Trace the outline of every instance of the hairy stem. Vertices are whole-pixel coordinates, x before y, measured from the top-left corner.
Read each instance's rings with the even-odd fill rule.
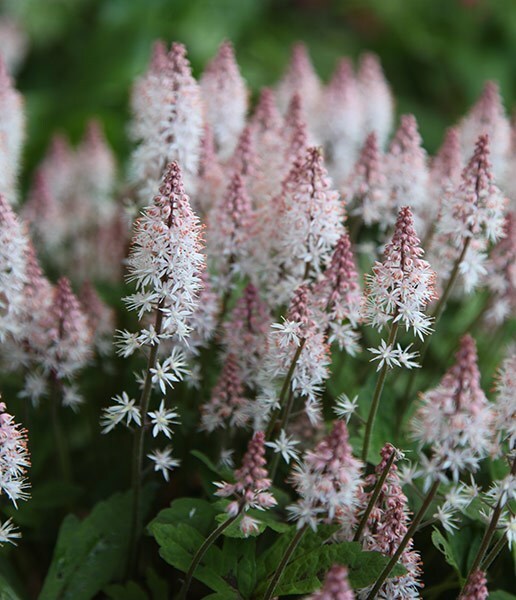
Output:
[[[413,536],[426,513],[438,490],[440,482],[437,479],[433,484],[425,498],[424,502],[418,512],[414,517],[410,526],[402,540],[398,548],[380,575],[374,586],[365,600],[373,600],[397,563],[407,545]]]
[[[286,396],[290,389],[290,385],[296,365],[306,342],[306,338],[302,338],[296,350],[281,389],[278,401],[280,408],[274,412],[269,423],[266,434],[266,438],[269,439],[273,432],[278,415],[282,408]]]
[[[353,541],[358,542],[367,523],[369,517],[377,501],[395,458],[396,454],[396,450],[394,448],[385,467],[377,481],[373,490],[371,497],[354,536]]]
[[[59,414],[60,402],[60,391],[56,377],[51,376],[51,412],[52,426],[58,457],[59,467],[64,481],[69,482],[72,480],[72,475],[70,458],[68,449]]]
[[[195,571],[197,567],[208,550],[212,545],[224,531],[228,527],[239,517],[243,509],[241,505],[237,513],[237,514],[229,518],[218,526],[206,539],[196,552],[193,558],[180,591],[178,598],[178,600],[185,600],[193,578]]]
[[[289,561],[307,529],[309,525],[303,525],[296,533],[286,550],[278,566],[271,579],[263,600],[270,600],[273,596],[274,592]]]
[[[157,357],[159,344],[157,343],[151,347],[148,359],[144,384],[141,395],[139,405],[142,422],[142,426],[136,429],[133,448],[132,477],[132,485],[133,497],[131,521],[131,533],[129,547],[129,558],[128,569],[130,570],[135,567],[138,551],[138,542],[142,525],[141,520],[141,500],[142,472],[144,452],[145,432],[147,428],[148,422],[147,414],[152,392],[152,376],[151,369],[155,368]],[[163,316],[162,309],[165,301],[161,300],[157,309],[155,324],[156,335],[159,336],[162,328]]]
[[[491,543],[497,528],[505,504],[501,496],[497,503],[488,526],[485,531],[479,548],[470,569],[461,592],[463,593],[470,580],[472,575],[477,571],[482,563]],[[511,474],[512,476],[516,475],[516,458],[512,462]]]
[[[369,450],[372,433],[375,420],[388,369],[389,368],[387,362],[385,361],[378,377],[368,417],[366,427],[362,451],[362,460],[366,463]],[[396,338],[399,325],[396,321],[392,326],[387,344],[390,348],[394,345]]]

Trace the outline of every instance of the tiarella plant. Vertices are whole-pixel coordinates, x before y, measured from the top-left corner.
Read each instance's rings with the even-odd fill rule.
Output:
[[[515,136],[495,84],[489,82],[477,103],[460,122],[446,131],[436,156],[427,154],[415,115],[401,115],[396,132],[393,95],[376,56],[364,53],[357,64],[343,57],[327,84],[319,78],[302,43],[295,46],[286,72],[275,86],[261,89],[254,104],[229,40],[224,42],[196,81],[183,44],[157,41],[147,70],[133,84],[129,133],[134,143],[124,185],[99,121],[91,121],[78,147],[57,134],[33,175],[23,204],[17,179],[24,132],[24,103],[4,65],[0,63],[0,349],[7,391],[16,388],[20,420],[0,404],[0,491],[17,509],[1,505],[0,542],[15,541],[26,528],[27,545],[0,559],[0,597],[23,599],[10,590],[24,587],[9,574],[39,556],[42,537],[55,537],[52,526],[63,519],[48,574],[39,570],[29,583],[42,600],[95,598],[258,600],[289,596],[318,600],[455,598],[510,598],[510,575],[516,538],[516,357],[508,342],[514,331],[516,296],[515,187],[510,170],[516,163]],[[33,501],[22,506],[29,496],[27,435],[18,420],[30,430]],[[122,274],[131,292],[122,291]]]

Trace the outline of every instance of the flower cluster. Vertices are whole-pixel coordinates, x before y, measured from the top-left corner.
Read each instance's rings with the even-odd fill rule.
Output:
[[[492,431],[493,417],[492,410],[480,385],[480,375],[477,363],[476,343],[471,336],[466,335],[461,340],[455,363],[446,373],[438,387],[423,394],[420,406],[412,422],[413,437],[422,444],[431,448],[431,457],[425,461],[423,469],[428,481],[437,478],[446,480],[446,472],[450,472],[456,482],[460,473],[466,470],[472,472],[477,470],[479,463],[493,448]]]
[[[30,458],[27,448],[27,433],[14,420],[13,416],[7,412],[5,403],[0,402],[0,494],[5,494],[16,507],[19,500],[28,500],[29,496],[28,490],[29,486],[26,476],[27,469],[30,465]],[[0,524],[0,545],[7,542],[16,543],[13,541],[21,536],[14,526],[11,519]]]
[[[296,520],[298,528],[309,526],[315,531],[319,523],[328,523],[335,522],[341,524],[343,528],[351,528],[354,523],[353,517],[356,500],[356,494],[361,481],[362,462],[353,457],[346,424],[342,421],[336,421],[331,432],[312,450],[306,452],[301,463],[295,466],[291,477],[293,485],[300,497],[296,503],[288,507],[291,519]]]
[[[226,506],[226,511],[232,518],[243,513],[239,526],[243,534],[247,535],[258,530],[259,522],[245,513],[250,509],[266,510],[276,505],[277,501],[269,491],[271,484],[266,467],[265,450],[264,442],[265,436],[263,432],[257,431],[250,441],[246,452],[242,460],[242,466],[234,472],[235,483],[220,482],[215,484],[218,488],[216,494],[224,498],[232,497],[236,498]]]

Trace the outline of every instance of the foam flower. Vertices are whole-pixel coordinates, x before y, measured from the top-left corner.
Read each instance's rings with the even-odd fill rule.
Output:
[[[218,488],[216,495],[226,498],[233,496],[234,500],[228,504],[226,511],[230,516],[234,516],[241,512],[245,513],[251,508],[266,510],[276,505],[277,501],[269,491],[272,483],[268,476],[265,455],[265,436],[263,432],[257,431],[250,441],[246,452],[242,460],[241,468],[234,471],[235,483],[231,484],[226,482],[215,483]],[[240,523],[241,530],[246,535],[257,529],[258,524],[255,520],[245,519],[245,514]]]
[[[244,126],[247,109],[248,93],[245,83],[239,71],[235,58],[232,44],[228,41],[224,41],[221,45],[217,54],[207,66],[200,81],[206,119],[213,129],[217,152],[222,160],[226,160],[232,153],[236,145],[240,133]]]
[[[194,191],[199,162],[200,144],[202,133],[202,105],[200,88],[192,75],[185,48],[182,44],[174,43],[168,53],[162,43],[157,43],[147,72],[136,82],[132,97],[132,108],[133,114],[132,135],[138,145],[133,153],[131,162],[134,181],[138,187],[140,198],[144,201],[153,194],[158,185],[163,171],[169,162],[177,161],[181,166],[188,188]]]
[[[485,395],[480,386],[480,375],[477,363],[476,343],[471,336],[466,335],[461,340],[455,363],[447,372],[438,386],[422,395],[420,405],[412,421],[412,430],[414,438],[424,446],[429,446],[431,451],[430,459],[422,469],[428,480],[437,477],[446,481],[448,471],[456,482],[460,473],[466,471],[473,472],[477,470],[480,462],[493,449],[493,413]]]

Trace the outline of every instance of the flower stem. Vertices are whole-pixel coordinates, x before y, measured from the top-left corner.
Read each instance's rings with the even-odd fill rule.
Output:
[[[293,391],[290,389],[289,395],[282,420],[279,427],[280,431],[287,428],[288,421],[290,417],[293,405],[294,397]],[[280,453],[276,453],[273,459],[270,471],[270,478],[273,483],[277,472],[279,464],[280,458]]]
[[[379,591],[398,561],[417,529],[419,524],[424,517],[438,490],[440,483],[437,479],[433,484],[425,498],[424,502],[418,512],[414,517],[410,526],[402,540],[398,548],[380,575],[374,586],[365,600],[373,600]]]
[[[285,569],[289,561],[307,529],[309,525],[303,525],[296,533],[286,550],[278,566],[271,579],[263,600],[270,600],[273,596],[274,592]]]
[[[384,385],[388,369],[388,363],[385,361],[378,377],[367,421],[362,451],[362,460],[367,462],[367,460],[374,423],[378,409],[380,400]],[[392,326],[387,344],[390,347],[392,347],[396,338],[399,324],[396,321]]]
[[[506,540],[505,535],[502,535],[482,562],[481,566],[482,570],[487,571],[498,556],[506,544]]]
[[[501,496],[495,507],[489,524],[484,533],[481,543],[463,586],[461,593],[463,593],[471,577],[479,568],[488,550],[497,528],[498,523],[502,514],[503,508],[506,502],[502,502],[502,498]],[[516,475],[516,458],[514,458],[511,470],[511,476]]]
[[[385,467],[377,481],[373,490],[371,497],[354,536],[353,541],[358,542],[367,523],[369,517],[377,501],[395,458],[396,454],[396,450],[393,448],[392,454],[389,458]]]
[[[151,369],[155,368],[157,357],[159,344],[157,343],[151,347],[148,359],[144,385],[141,395],[139,404],[142,421],[142,425],[136,431],[134,440],[133,451],[132,485],[133,495],[131,522],[131,531],[129,547],[129,555],[128,569],[132,570],[136,563],[141,526],[141,497],[142,475],[145,435],[148,422],[147,416],[152,390],[152,376]],[[156,336],[159,336],[161,332],[163,319],[162,309],[164,302],[160,301],[157,310],[155,325]]]
[[[59,467],[64,481],[69,482],[72,480],[70,458],[66,441],[63,431],[59,414],[60,400],[60,394],[57,379],[53,377],[51,379],[51,413],[53,433],[56,445],[58,456]]]
[[[196,552],[193,558],[178,596],[178,600],[185,600],[195,572],[195,570],[207,551],[218,538],[240,515],[243,509],[242,505],[235,516],[230,517],[218,526],[206,539]]]
[[[278,414],[281,409],[287,393],[290,389],[290,385],[296,365],[306,342],[306,338],[302,338],[296,350],[281,389],[278,402],[280,407],[278,411],[277,409],[272,416],[267,429],[266,439],[270,439],[270,437],[273,433]]]

